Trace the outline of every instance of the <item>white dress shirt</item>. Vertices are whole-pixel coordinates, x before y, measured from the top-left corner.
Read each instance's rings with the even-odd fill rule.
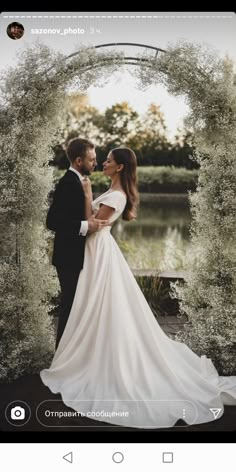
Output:
[[[86,235],[88,231],[88,221],[84,220],[86,221],[81,221],[81,225],[79,235],[83,236],[87,236]],[[70,166],[69,170],[73,171],[79,178],[81,182],[82,180],[83,182],[84,178],[80,172],[79,172],[71,166]]]

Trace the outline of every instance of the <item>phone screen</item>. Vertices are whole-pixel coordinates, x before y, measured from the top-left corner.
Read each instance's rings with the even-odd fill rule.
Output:
[[[1,201],[0,264],[1,309],[0,324],[0,424],[3,458],[11,468],[24,463],[25,470],[31,470],[33,457],[44,447],[36,468],[57,463],[60,471],[70,463],[90,467],[99,463],[107,471],[121,462],[123,468],[141,470],[145,465],[165,467],[167,462],[178,470],[210,463],[217,470],[233,461],[232,443],[236,426],[235,270],[236,264],[235,237],[235,117],[236,113],[235,60],[236,25],[235,12],[0,12],[1,59],[0,64]],[[13,442],[16,454],[8,454]]]

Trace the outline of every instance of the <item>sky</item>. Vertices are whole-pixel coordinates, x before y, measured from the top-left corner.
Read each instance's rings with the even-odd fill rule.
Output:
[[[109,43],[124,42],[140,43],[165,49],[169,43],[173,44],[182,39],[201,44],[208,44],[221,58],[228,54],[236,62],[236,17],[235,12],[93,12],[2,12],[0,16],[0,40],[1,46],[0,59],[0,71],[16,62],[19,52],[38,40],[54,49],[68,55],[78,50],[81,45],[96,45]],[[151,86],[144,91],[139,90],[132,74],[132,66],[126,66],[126,69],[116,73],[104,87],[89,87],[88,94],[91,105],[103,110],[108,106],[121,101],[127,101],[140,113],[144,113],[150,103],[154,103],[160,105],[165,117],[170,139],[174,136],[178,126],[182,127],[183,117],[188,113],[188,107],[183,96],[178,98],[170,96],[162,86]],[[6,33],[7,26],[14,21],[20,22],[24,27],[24,36],[18,40],[12,40]],[[116,46],[117,52],[122,50],[129,54],[135,54],[138,49],[132,46]]]

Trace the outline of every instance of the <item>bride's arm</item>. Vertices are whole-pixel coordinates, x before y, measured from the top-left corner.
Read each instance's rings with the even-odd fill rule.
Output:
[[[96,217],[97,219],[108,220],[111,218],[115,211],[115,209],[111,207],[104,204],[101,204],[99,210],[99,211],[96,215]]]

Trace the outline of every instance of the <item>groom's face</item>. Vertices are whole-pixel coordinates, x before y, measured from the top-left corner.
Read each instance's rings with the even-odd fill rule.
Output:
[[[82,175],[90,175],[94,170],[97,164],[96,157],[96,153],[94,147],[93,149],[89,148],[86,152],[85,157],[81,160],[81,164],[80,171]]]

